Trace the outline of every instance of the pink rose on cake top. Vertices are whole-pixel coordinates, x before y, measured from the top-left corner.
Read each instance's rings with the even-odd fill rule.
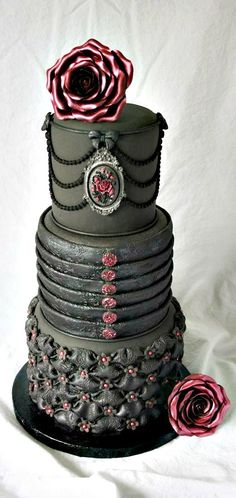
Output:
[[[75,119],[89,122],[110,121],[114,121],[118,119],[126,102],[126,97],[125,93],[132,80],[133,74],[133,67],[131,61],[126,58],[119,50],[111,50],[107,47],[94,39],[89,39],[86,43],[73,49],[57,61],[51,68],[47,70],[47,88],[51,94],[51,98],[55,114],[58,119]]]
[[[230,407],[230,402],[223,387],[215,382],[213,378],[209,376],[201,374],[190,374],[181,381],[176,384],[168,399],[169,421],[178,435],[197,436],[201,437],[210,435],[214,433],[219,425],[222,421],[227,411]]]

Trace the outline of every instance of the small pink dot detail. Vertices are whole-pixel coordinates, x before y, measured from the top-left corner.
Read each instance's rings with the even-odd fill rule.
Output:
[[[113,270],[103,270],[101,274],[102,279],[106,281],[111,281],[115,279],[116,277],[116,272]]]
[[[103,313],[103,317],[102,317],[104,322],[110,324],[114,323],[115,321],[116,323],[117,318],[117,314],[113,312],[108,311]]]
[[[105,308],[114,308],[116,306],[117,302],[115,298],[111,297],[104,297],[102,300],[102,306]]]
[[[53,408],[49,407],[46,407],[45,410],[47,414],[51,416],[54,412]]]
[[[107,253],[102,256],[102,261],[104,265],[110,267],[114,266],[117,262],[117,257],[114,253],[110,252]]]
[[[105,363],[109,362],[109,358],[106,356],[102,356],[101,358],[101,362],[105,364]]]
[[[113,409],[110,407],[109,407],[105,409],[105,413],[109,415],[111,415],[113,413]]]
[[[148,381],[155,382],[156,380],[156,376],[154,375],[149,375],[148,379],[150,380]]]
[[[117,335],[115,330],[114,330],[110,328],[107,328],[102,331],[102,336],[106,339],[113,339]]]
[[[102,287],[102,293],[104,294],[108,294],[110,295],[115,293],[117,289],[117,288],[115,284],[104,284]]]
[[[87,377],[87,371],[86,370],[82,370],[80,373],[80,377],[85,378]]]
[[[89,398],[90,397],[86,394],[83,394],[81,397],[82,401],[87,401]]]

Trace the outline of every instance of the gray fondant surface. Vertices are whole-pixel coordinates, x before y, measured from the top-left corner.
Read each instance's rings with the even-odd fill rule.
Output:
[[[146,108],[131,104],[126,104],[120,120],[110,123],[89,123],[72,120],[61,121],[54,118],[51,124],[51,138],[54,151],[61,159],[74,160],[84,156],[91,148],[91,141],[88,136],[90,131],[97,130],[103,133],[115,131],[119,133],[117,144],[122,151],[133,159],[146,160],[155,152],[159,139],[159,126],[156,115]],[[52,203],[53,214],[55,218],[62,226],[84,232],[99,234],[122,233],[140,229],[153,221],[155,216],[155,198],[150,206],[140,209],[129,204],[123,199],[118,210],[107,216],[103,216],[93,211],[89,205],[78,211],[66,211]],[[154,159],[148,164],[141,166],[137,166],[117,155],[120,165],[129,176],[140,182],[144,182],[152,178],[158,165],[158,157]],[[77,180],[86,167],[86,162],[75,165],[67,165],[59,163],[56,159],[52,158],[52,165],[55,176],[60,182],[71,183]],[[61,188],[53,180],[53,190],[56,200],[65,206],[75,206],[83,200],[84,190],[84,185],[80,185],[70,189]],[[125,191],[129,199],[138,203],[143,203],[149,201],[155,192],[156,183],[143,188],[125,180]]]
[[[59,120],[54,115],[54,122],[57,126],[61,128],[65,128],[68,132],[72,131],[77,132],[83,132],[87,134],[91,129],[99,131],[104,132],[108,130],[116,131],[120,131],[123,133],[132,133],[137,130],[156,124],[156,114],[149,109],[139,105],[128,103],[130,104],[126,104],[118,120],[109,123],[105,122],[93,123],[89,123],[85,121],[71,120]]]
[[[132,247],[129,262],[140,260],[161,252],[171,241],[173,228],[171,218],[167,211],[158,206],[155,210],[157,217],[156,223],[149,228],[144,228],[140,231],[131,235],[124,235],[118,234],[114,236],[98,236],[91,234],[86,235],[64,229],[55,224],[52,215],[52,211],[50,207],[41,215],[38,227],[38,237],[46,249],[50,237],[50,245],[49,250],[59,257],[61,253],[66,254],[68,261],[72,261],[79,262],[86,259],[90,263],[98,262],[98,258],[103,253],[104,249],[116,250],[120,261],[125,259],[126,246]],[[150,244],[157,233],[159,234],[158,239],[154,248],[146,244],[147,239],[151,241]],[[136,249],[136,245],[141,246],[141,250]],[[86,253],[86,258],[82,258],[85,251]]]

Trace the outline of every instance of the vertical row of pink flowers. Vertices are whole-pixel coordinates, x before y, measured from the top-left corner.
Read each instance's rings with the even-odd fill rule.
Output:
[[[116,278],[116,272],[114,268],[117,263],[117,256],[112,252],[106,252],[102,258],[102,262],[105,267],[101,274],[102,279],[106,281],[105,282],[102,287],[102,293],[106,295],[102,300],[101,304],[105,309],[102,318],[106,326],[102,333],[103,338],[108,339],[112,339],[116,337],[116,331],[109,326],[116,322],[118,317],[116,312],[112,309],[116,307],[117,302],[114,296],[116,290],[116,286],[114,283],[110,283]]]

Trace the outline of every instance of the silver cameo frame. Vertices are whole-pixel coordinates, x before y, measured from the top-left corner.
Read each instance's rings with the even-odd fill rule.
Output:
[[[84,171],[84,185],[85,193],[83,197],[88,203],[93,211],[99,214],[104,216],[112,214],[116,210],[118,209],[122,200],[126,195],[124,191],[124,185],[123,168],[119,164],[118,159],[107,149],[104,147],[97,150],[94,154],[90,159]],[[117,196],[113,202],[106,206],[106,205],[103,206],[96,203],[91,194],[91,188],[90,181],[92,173],[98,168],[102,168],[103,167],[108,167],[116,175],[118,183],[118,191]]]

